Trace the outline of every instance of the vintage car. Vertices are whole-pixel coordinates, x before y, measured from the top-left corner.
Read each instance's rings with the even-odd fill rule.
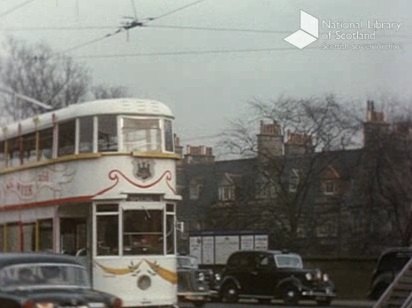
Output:
[[[17,308],[46,308],[67,307],[122,308],[122,301],[118,298],[109,294],[97,291],[92,289],[89,280],[88,274],[85,267],[78,262],[75,257],[53,254],[23,253],[8,253],[4,254],[0,254],[0,307]]]
[[[326,273],[322,273],[319,269],[304,269],[302,259],[298,254],[286,252],[268,250],[270,251],[239,251],[231,254],[222,273],[221,282],[219,290],[219,294],[222,300],[226,302],[235,302],[240,298],[247,298],[256,299],[262,303],[270,303],[272,299],[281,299],[287,304],[297,304],[300,299],[314,300],[320,305],[329,305],[336,294],[334,285]]]
[[[388,249],[383,252],[378,259],[377,263],[372,276],[370,290],[368,297],[374,300],[378,299],[392,282],[396,276],[402,269],[406,264],[412,257],[412,247],[398,247]]]
[[[210,289],[209,284],[211,277],[211,273],[209,270],[199,269],[197,262],[195,258],[190,256],[178,256],[177,269],[178,267],[178,297],[179,301],[186,302],[191,302],[194,306],[199,307],[203,306],[206,302],[210,301],[212,295],[212,291]]]

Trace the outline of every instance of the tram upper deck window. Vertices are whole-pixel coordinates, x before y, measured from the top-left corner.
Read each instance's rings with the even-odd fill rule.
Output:
[[[75,138],[75,121],[73,120],[71,121],[66,122],[62,123],[59,123],[58,136],[58,156],[60,156],[74,154]]]
[[[173,138],[172,121],[170,120],[164,120],[164,126],[165,150],[169,152],[173,152],[174,151],[173,142]]]
[[[23,136],[23,162],[30,162],[35,161],[37,160],[36,149],[36,135],[35,133],[31,133]]]
[[[79,119],[79,151],[80,153],[91,152],[93,151],[93,117],[83,117]]]
[[[20,143],[20,138],[13,138],[8,140],[8,165],[9,167],[14,166],[18,166],[21,164],[20,149],[21,148]]]
[[[163,217],[163,211],[159,210],[146,210],[126,210],[123,214],[124,223],[123,230],[123,254],[126,255],[155,254],[163,254]]]
[[[161,132],[158,119],[150,119],[128,118],[124,118],[123,121],[122,131],[123,137],[123,145],[124,151],[129,152],[135,151],[140,152],[149,152],[154,151],[158,152],[161,151]]]
[[[53,155],[53,128],[50,128],[39,131],[39,140],[38,159],[40,160],[51,159]]]
[[[98,117],[98,152],[117,151],[118,149],[117,126],[117,119],[115,115],[102,115]]]
[[[6,165],[6,161],[5,157],[6,159],[5,150],[5,143],[4,141],[0,141],[0,168],[4,168]]]

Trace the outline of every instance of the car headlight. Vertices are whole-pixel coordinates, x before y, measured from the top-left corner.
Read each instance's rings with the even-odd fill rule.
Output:
[[[205,280],[205,276],[203,272],[199,272],[197,275],[197,280],[201,282],[203,282]]]
[[[313,277],[311,273],[306,273],[305,276],[306,279],[310,281],[311,279],[312,281]]]
[[[325,282],[329,281],[329,277],[328,274],[324,273],[322,276],[322,280]]]
[[[316,273],[316,277],[319,281],[320,280],[322,279],[322,275],[321,271],[317,271]]]
[[[220,281],[221,279],[221,275],[219,273],[215,273],[217,274],[214,274],[214,278],[216,281]]]

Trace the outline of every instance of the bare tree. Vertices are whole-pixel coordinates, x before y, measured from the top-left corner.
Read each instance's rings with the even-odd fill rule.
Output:
[[[119,86],[97,85],[99,86],[96,86],[92,87],[91,91],[94,97],[94,98],[98,99],[119,98],[125,97],[129,96],[127,88]]]
[[[44,43],[38,43],[33,45],[29,45],[24,42],[9,38],[4,46],[5,50],[5,56],[1,59],[2,63],[2,67],[0,73],[0,79],[3,86],[15,92],[38,100],[55,108],[59,108],[79,102],[86,96],[90,82],[90,78],[88,70],[83,66],[74,62],[70,57],[53,53],[51,49]],[[4,96],[3,101],[3,110],[5,114],[13,118],[23,118],[39,112],[45,112],[39,106],[26,104],[15,100],[15,98],[8,96]]]
[[[246,219],[250,224],[261,229],[270,230],[278,245],[286,245],[292,247],[297,244],[300,235],[313,233],[317,225],[330,219],[331,215],[337,215],[336,206],[324,207],[323,212],[329,219],[324,219],[315,212],[316,201],[315,196],[320,187],[323,174],[335,166],[341,157],[339,150],[360,146],[356,141],[358,136],[361,122],[354,111],[343,104],[338,102],[334,96],[329,95],[322,98],[298,99],[282,97],[274,101],[264,102],[256,100],[251,103],[251,118],[247,120],[240,119],[232,123],[220,145],[226,148],[227,153],[239,155],[243,157],[257,157],[257,164],[254,176],[247,175],[255,181],[255,193],[251,198],[261,214],[258,220]],[[258,119],[262,121],[260,132],[250,128],[252,123],[256,123]],[[334,200],[335,204],[343,201]],[[261,197],[256,201],[256,195]]]
[[[366,223],[366,232],[374,232],[375,238],[379,239],[381,244],[409,246],[412,241],[412,122],[411,113],[401,116],[393,116],[390,124],[382,119],[367,123],[370,127],[368,141],[365,148],[362,178],[363,192],[363,197],[367,206],[368,212]]]

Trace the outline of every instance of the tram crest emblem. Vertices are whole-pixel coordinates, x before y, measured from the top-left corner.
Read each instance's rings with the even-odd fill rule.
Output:
[[[153,173],[154,162],[150,160],[145,160],[137,159],[133,161],[134,169],[134,175],[138,178],[144,180],[150,179],[153,175],[154,171]]]

